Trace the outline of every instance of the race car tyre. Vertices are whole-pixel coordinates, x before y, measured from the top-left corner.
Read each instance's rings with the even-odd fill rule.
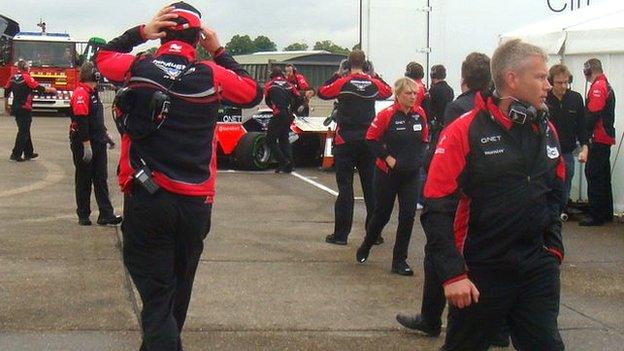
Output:
[[[270,163],[271,157],[270,149],[266,143],[266,134],[261,132],[249,132],[240,139],[235,150],[235,156],[238,168],[248,170],[263,170],[268,168]]]

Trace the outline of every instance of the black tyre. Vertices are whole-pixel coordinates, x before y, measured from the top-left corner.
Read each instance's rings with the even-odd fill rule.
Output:
[[[266,134],[261,132],[249,132],[240,139],[234,153],[235,155],[237,165],[239,169],[254,170],[263,170],[268,168],[271,160],[271,153],[266,141]]]

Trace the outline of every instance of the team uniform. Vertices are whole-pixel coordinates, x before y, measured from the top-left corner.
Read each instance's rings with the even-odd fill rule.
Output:
[[[123,82],[132,92],[133,103],[129,108],[122,136],[118,178],[120,187],[124,193],[123,251],[124,261],[143,301],[141,317],[143,332],[142,350],[181,350],[180,334],[185,321],[195,273],[203,247],[203,241],[209,231],[212,206],[215,194],[216,156],[217,152],[215,134],[217,112],[221,103],[247,108],[257,105],[262,98],[262,89],[236,61],[222,48],[215,52],[212,61],[197,61],[195,47],[183,41],[169,41],[160,46],[154,55],[135,56],[128,53],[136,46],[146,41],[143,25],[129,30],[103,47],[96,56],[97,67],[103,76],[114,82]],[[149,104],[164,94],[170,98],[166,116],[155,112]],[[139,181],[148,173],[159,188],[153,193]],[[196,16],[195,27],[200,27]],[[187,11],[178,13],[189,16]]]
[[[611,146],[615,144],[614,116],[615,112],[615,95],[605,75],[601,74],[595,80],[591,86],[586,101],[588,132],[591,137],[591,141],[588,158],[585,170],[588,185],[589,214],[596,223],[610,222],[613,218],[613,199],[611,181],[610,152]]]
[[[446,341],[443,350],[486,350],[504,321],[508,320],[514,346],[521,350],[564,350],[557,326],[560,292],[559,265],[564,255],[559,215],[565,169],[557,136],[553,126],[543,118],[523,124],[514,123],[500,111],[492,97],[485,101],[478,97],[475,108],[444,129],[441,135],[433,158],[425,188],[426,204],[420,220],[427,236],[425,270],[432,269],[438,285],[446,285],[468,277],[480,292],[479,302],[463,309],[450,306]],[[440,323],[439,319],[428,323]]]
[[[354,73],[343,77],[337,74],[332,77],[319,88],[318,97],[325,100],[338,99],[336,118],[337,125],[333,151],[335,161],[336,177],[339,193],[335,205],[335,224],[333,238],[342,242],[346,242],[352,226],[354,201],[353,188],[353,180],[354,168],[358,169],[367,211],[366,222],[367,225],[374,209],[373,186],[373,176],[375,157],[365,142],[365,135],[375,115],[375,100],[390,98],[393,90],[382,80],[363,73]]]
[[[104,122],[103,106],[100,100],[97,90],[83,83],[79,83],[74,91],[70,103],[70,110],[71,120],[69,136],[75,171],[75,192],[78,218],[82,220],[87,220],[91,212],[90,207],[91,188],[93,187],[99,210],[99,222],[105,221],[115,217],[109,197],[109,192],[107,182],[108,175],[107,160],[107,144],[109,140]],[[83,161],[84,142],[89,142],[93,153],[89,163]]]
[[[375,200],[375,208],[367,229],[365,238],[362,247],[370,250],[376,239],[380,237],[384,226],[388,223],[394,206],[395,198],[399,198],[399,211],[397,232],[393,255],[393,270],[398,268],[406,261],[409,243],[413,226],[418,193],[419,173],[422,161],[422,156],[428,140],[428,128],[426,115],[422,107],[413,107],[407,114],[401,110],[399,105],[396,101],[393,105],[381,111],[372,122],[366,134],[366,139],[374,154],[377,158],[374,178]],[[394,167],[390,169],[386,161],[387,156],[395,157],[396,163]]]
[[[289,140],[290,127],[294,119],[292,108],[300,96],[297,89],[283,77],[279,76],[267,82],[264,88],[266,104],[273,110],[273,116],[269,122],[267,133],[267,144],[278,162],[278,171],[292,171],[293,165],[293,160],[292,149]]]
[[[17,161],[33,158],[35,154],[34,153],[30,130],[32,119],[32,105],[33,91],[37,91],[41,93],[45,92],[45,88],[41,85],[26,71],[20,71],[12,76],[5,87],[4,94],[6,100],[13,92],[13,100],[10,112],[15,118],[18,129],[14,146],[10,158]]]

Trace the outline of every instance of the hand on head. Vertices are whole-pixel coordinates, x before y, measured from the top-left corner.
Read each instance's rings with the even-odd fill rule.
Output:
[[[144,33],[147,39],[158,39],[163,38],[167,35],[163,29],[169,27],[173,27],[177,25],[177,23],[170,20],[178,17],[178,14],[172,13],[170,12],[175,8],[171,6],[167,6],[159,11],[151,21],[144,26]]]

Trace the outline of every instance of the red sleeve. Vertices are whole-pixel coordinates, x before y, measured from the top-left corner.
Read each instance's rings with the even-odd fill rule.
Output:
[[[80,88],[75,89],[70,102],[71,109],[74,116],[84,116],[84,117],[88,116],[90,112],[89,109],[90,103],[89,99],[89,95],[83,88],[79,87]]]
[[[295,75],[297,82],[297,86],[298,84],[299,89],[303,90],[307,90],[309,88],[309,84],[305,78],[302,74],[297,74]]]
[[[379,94],[378,98],[381,99],[386,99],[392,96],[392,89],[386,82],[381,79],[376,78],[372,78],[372,80],[377,87],[379,92]]]
[[[378,113],[371,123],[367,131],[366,135],[366,139],[369,140],[381,141],[386,131],[390,121],[395,111],[393,106],[384,109]]]
[[[331,78],[324,86],[319,87],[318,94],[319,98],[327,100],[333,99],[337,97],[340,93],[343,86],[346,82],[347,83],[350,79],[349,75],[345,77],[341,77],[332,81]]]
[[[131,54],[115,52],[101,49],[97,54],[95,63],[98,70],[103,76],[112,81],[119,82],[124,82],[127,73],[135,60],[135,56]]]
[[[588,95],[588,99],[587,108],[590,112],[597,112],[603,109],[606,104],[608,96],[608,91],[606,81],[600,80],[593,84]]]
[[[424,197],[434,199],[446,197],[456,192],[459,187],[458,180],[466,165],[466,158],[470,150],[469,139],[469,126],[478,112],[477,110],[473,110],[470,114],[465,115],[453,123],[443,130],[439,139],[429,170],[424,190]]]
[[[249,76],[238,75],[237,73],[229,69],[227,69],[209,61],[204,61],[200,63],[210,66],[213,72],[213,74],[215,85],[220,91],[222,98],[228,102],[240,107],[255,106],[259,102],[263,95],[262,89],[254,79]]]
[[[39,87],[39,83],[33,78],[28,74],[23,74],[24,77],[26,85],[32,89],[37,89],[35,88]]]
[[[426,113],[424,109],[420,106],[416,107],[416,112],[422,117],[424,122],[423,125],[423,129],[421,133],[422,135],[422,141],[424,142],[428,142],[429,140],[429,133],[428,118]]]
[[[301,96],[301,95],[296,87],[296,86],[291,84],[290,87],[290,91],[296,99],[297,98]]]

